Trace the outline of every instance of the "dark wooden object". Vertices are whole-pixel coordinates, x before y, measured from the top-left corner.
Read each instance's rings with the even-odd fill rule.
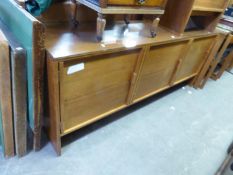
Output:
[[[7,38],[9,42],[10,48],[11,71],[12,89],[13,108],[14,128],[15,146],[16,154],[20,157],[25,155],[27,151],[27,86],[26,65],[26,51],[22,46],[16,39],[15,37],[10,31],[4,24],[0,22],[0,27]]]

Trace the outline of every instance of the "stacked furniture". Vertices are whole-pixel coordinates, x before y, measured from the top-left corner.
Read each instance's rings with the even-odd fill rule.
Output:
[[[141,101],[147,98],[181,83],[186,82],[196,88],[203,87],[206,75],[224,39],[225,35],[215,29],[217,24],[229,1],[225,0],[184,0],[128,1],[102,0],[98,1],[92,0],[79,0],[70,2],[57,1],[46,11],[36,18],[27,12],[23,2],[16,3],[12,0],[2,0],[5,2],[0,4],[0,19],[7,27],[26,51],[27,88],[28,120],[34,135],[34,150],[40,149],[41,131],[44,125],[57,154],[61,154],[61,143],[63,137],[111,114]],[[109,18],[114,19],[111,25],[105,26]],[[77,25],[70,25],[76,21],[80,23]],[[99,40],[96,42],[96,31]],[[16,13],[11,13],[13,8]]]

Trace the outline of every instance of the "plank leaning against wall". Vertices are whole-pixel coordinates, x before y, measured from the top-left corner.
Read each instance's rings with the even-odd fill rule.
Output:
[[[4,156],[6,157],[10,157],[14,156],[14,145],[13,124],[13,119],[11,91],[11,83],[10,62],[10,50],[8,42],[5,36],[0,29],[0,108],[1,118],[0,116],[1,124],[1,128],[0,128],[2,135],[1,133],[1,137],[3,148]]]
[[[11,0],[0,0],[0,20],[10,29],[17,39],[27,51],[27,75],[28,83],[27,81],[28,93],[28,109],[29,107],[28,114],[30,125],[34,133],[34,149],[36,150],[40,149],[41,131],[41,120],[43,113],[43,98],[44,60],[44,29],[42,24],[35,18],[26,11],[19,6],[15,1]]]
[[[0,28],[9,42],[10,50],[11,70],[12,94],[12,98],[14,129],[15,151],[16,154],[20,157],[25,155],[27,151],[27,89],[26,68],[26,51],[16,39],[15,37],[7,27],[0,21]]]

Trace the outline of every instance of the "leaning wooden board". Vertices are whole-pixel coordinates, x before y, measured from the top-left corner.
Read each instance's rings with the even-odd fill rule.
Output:
[[[22,8],[13,0],[2,0],[0,4],[0,18],[5,25],[10,29],[17,39],[27,51],[27,78],[28,82],[27,86],[28,90],[28,103],[29,119],[30,125],[34,133],[34,149],[37,150],[40,148],[41,132],[41,118],[43,114],[43,95],[44,61],[44,46],[43,48],[44,35],[43,33],[44,29],[41,23]]]
[[[66,27],[56,27],[47,28],[46,48],[48,52],[47,58],[49,115],[50,119],[50,124],[48,128],[51,141],[57,153],[61,155],[61,141],[62,137],[72,132],[103,118],[113,113],[136,103],[146,98],[185,81],[194,79],[199,73],[204,64],[209,62],[209,55],[217,37],[217,33],[199,32],[188,33],[180,37],[174,36],[163,28],[159,28],[159,35],[154,39],[146,37],[142,34],[135,32],[139,29],[147,32],[149,25],[139,22],[135,24],[130,24],[128,30],[133,32],[123,38],[117,33],[123,25],[121,24],[115,24],[105,35],[106,40],[101,43],[96,43],[93,29],[79,30],[80,35],[76,35]],[[112,41],[106,41],[111,37]],[[63,52],[59,51],[63,47]]]
[[[10,49],[8,41],[0,29],[0,110],[1,116],[0,121],[1,119],[2,128],[0,128],[2,133],[2,141],[4,153],[5,157],[9,157],[14,156],[14,144],[13,123],[13,113],[12,108],[13,108],[12,104],[11,87],[11,83],[10,62]]]
[[[26,154],[27,148],[27,90],[26,69],[26,51],[18,42],[15,37],[5,25],[0,21],[0,28],[9,41],[10,49],[11,70],[12,90],[13,110],[14,126],[15,148],[16,154],[20,157]]]

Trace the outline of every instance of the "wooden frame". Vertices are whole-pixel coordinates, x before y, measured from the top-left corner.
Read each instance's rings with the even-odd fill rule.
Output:
[[[178,35],[180,35],[184,33],[189,24],[188,24],[190,19],[192,19],[194,23],[196,23],[200,29],[198,30],[207,30],[211,32],[213,32],[217,25],[218,21],[219,21],[221,16],[224,12],[229,2],[229,0],[218,0],[214,1],[206,0],[208,1],[198,0],[178,0],[180,1],[173,0],[169,0],[166,7],[165,12],[161,19],[161,25]]]

